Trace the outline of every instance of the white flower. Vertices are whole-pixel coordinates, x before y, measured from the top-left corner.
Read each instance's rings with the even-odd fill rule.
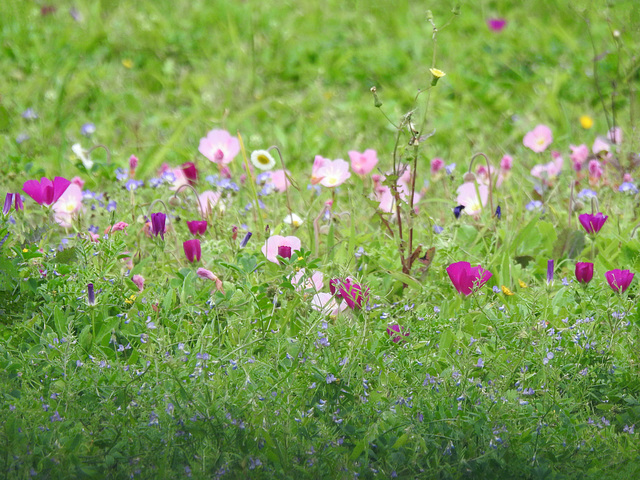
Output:
[[[298,227],[302,225],[303,221],[304,220],[297,215],[297,214],[293,213],[286,216],[283,221],[287,224],[292,225],[295,227]]]
[[[89,157],[80,144],[76,142],[71,148],[75,155],[80,159],[87,170],[91,169],[94,163]]]
[[[276,162],[272,155],[266,150],[257,150],[252,152],[251,157],[251,161],[255,167],[261,170],[266,171],[270,170],[274,168],[276,164]]]

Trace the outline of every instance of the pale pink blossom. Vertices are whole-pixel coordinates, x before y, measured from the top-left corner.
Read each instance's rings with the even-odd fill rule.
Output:
[[[240,150],[239,140],[235,137],[225,130],[215,129],[208,132],[207,136],[201,139],[198,149],[203,155],[211,161],[221,166],[226,166],[233,160]]]
[[[482,208],[487,203],[489,191],[487,185],[481,184],[477,186],[477,192],[475,182],[464,182],[457,190],[457,201],[458,205],[462,205],[466,208],[462,212],[469,215],[475,215],[481,212]],[[478,196],[478,191],[480,194],[480,199]]]
[[[313,168],[312,166],[311,183],[314,185],[318,184],[322,179],[318,172],[326,163],[331,161],[317,154],[314,159]]]
[[[610,153],[611,149],[611,145],[605,139],[601,137],[597,137],[594,142],[593,147],[592,145],[592,150],[595,155],[598,155],[605,151],[606,154]]]
[[[500,168],[505,172],[509,171],[512,169],[513,163],[513,159],[510,155],[506,154],[502,157],[502,158],[500,162]]]
[[[618,145],[622,143],[623,136],[622,131],[620,127],[612,127],[608,132],[607,136],[609,140],[613,143]]]
[[[443,159],[438,157],[436,157],[431,160],[430,169],[432,177],[433,176],[437,174],[445,167],[445,163]]]
[[[388,213],[395,213],[395,198],[389,187],[384,185],[381,185],[374,190],[376,200],[380,202],[380,203],[378,208],[382,211]],[[408,203],[411,189],[410,185],[400,177],[397,183],[398,194],[401,201]],[[416,206],[422,197],[422,195],[418,192],[414,192],[413,205],[416,212],[417,212]]]
[[[335,317],[347,308],[346,302],[342,301],[338,303],[335,297],[330,293],[319,293],[313,296],[311,304],[311,308],[331,317]]]
[[[134,284],[138,287],[140,291],[141,291],[145,290],[144,289],[145,278],[138,274],[134,275],[133,275],[131,279]]]
[[[336,159],[335,161],[327,160],[321,168],[317,172],[317,176],[322,179],[318,182],[323,186],[331,188],[339,186],[352,176],[349,170],[349,165],[344,159]]]
[[[573,169],[576,171],[581,171],[584,163],[585,163],[589,156],[589,150],[586,144],[582,144],[578,146],[570,145],[570,148],[572,151],[570,158],[573,164]]]
[[[81,178],[78,176],[76,176],[71,179],[71,184],[75,184],[76,185],[82,189],[84,187],[85,183],[85,181]]]
[[[221,280],[212,272],[204,268],[198,268],[196,272],[197,276],[203,279],[211,280],[211,281],[215,282],[216,286],[216,290],[224,294],[223,284]]]
[[[53,205],[52,207],[54,211],[54,218],[57,223],[66,228],[71,226],[74,216],[82,209],[82,190],[77,184],[70,184],[68,188],[65,191]]]
[[[190,183],[182,168],[183,167],[179,167],[171,168],[168,164],[164,163],[160,168],[159,175],[161,176],[169,171],[173,176],[174,179],[172,180],[170,190],[176,190],[184,185],[189,185]]]
[[[625,173],[623,176],[623,182],[625,182],[629,183],[633,182],[633,179],[630,173]]]
[[[552,154],[553,160],[546,164],[542,164],[534,166],[531,171],[531,175],[541,179],[548,183],[556,178],[560,173],[562,169],[564,162],[562,156],[558,152],[554,151]]]
[[[283,256],[281,246],[288,250],[289,257],[293,251],[299,251],[301,248],[301,242],[299,238],[295,236],[288,236],[286,237],[278,235],[274,235],[267,239],[261,250],[268,260],[274,263],[279,264],[277,257],[278,255]]]
[[[377,152],[372,149],[367,149],[362,153],[355,151],[349,151],[348,154],[350,158],[352,171],[353,170],[357,175],[364,176],[370,173],[378,163]]]
[[[588,171],[589,169],[589,175],[591,180],[594,181],[598,180],[602,175],[603,174],[603,170],[600,162],[599,161],[594,159],[589,162]]]
[[[530,148],[534,152],[539,153],[544,151],[552,143],[553,139],[551,129],[545,125],[539,124],[531,131],[526,134],[523,139],[523,146]]]
[[[297,291],[304,292],[307,290],[312,290],[316,293],[320,291],[323,287],[323,272],[316,271],[309,277],[308,277],[304,268],[302,268],[294,275],[291,282]]]
[[[278,192],[285,192],[292,183],[287,179],[287,175],[291,175],[289,171],[287,171],[281,169],[277,169],[279,170],[274,170],[270,172],[270,182]]]
[[[215,192],[208,190],[199,195],[200,205],[201,203],[201,213],[203,217],[208,216],[211,211],[212,211],[213,207],[217,205],[220,200],[221,196],[221,192]]]

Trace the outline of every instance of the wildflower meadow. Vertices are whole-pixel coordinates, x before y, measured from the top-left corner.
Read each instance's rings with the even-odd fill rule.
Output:
[[[443,2],[348,1],[300,2],[62,0],[55,2],[0,1],[0,203],[0,471],[3,478],[235,478],[640,479],[640,311],[637,301],[640,266],[640,136],[637,123],[640,80],[640,8],[634,0]]]

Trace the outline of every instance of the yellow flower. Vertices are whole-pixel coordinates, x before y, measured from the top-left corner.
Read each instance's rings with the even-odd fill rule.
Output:
[[[29,249],[25,248],[21,251],[24,253],[30,252],[29,251]]]
[[[125,303],[128,304],[133,304],[134,300],[136,299],[136,295],[132,294],[129,298],[125,299]]]
[[[528,285],[524,282],[521,280],[519,280],[519,284],[521,288],[528,288]]]
[[[592,118],[590,116],[586,115],[582,115],[579,119],[581,125],[583,129],[588,129],[592,128],[594,122]]]
[[[130,69],[133,67],[133,61],[130,59],[123,59],[122,62],[122,64],[125,68]]]
[[[502,291],[505,295],[510,296],[514,295],[514,294],[509,288],[504,285],[502,285]]]
[[[434,86],[437,84],[438,80],[446,75],[446,73],[440,70],[435,68],[431,68],[430,71],[432,75],[432,80],[431,85]]]

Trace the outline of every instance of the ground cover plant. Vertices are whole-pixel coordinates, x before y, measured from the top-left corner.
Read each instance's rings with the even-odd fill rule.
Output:
[[[636,426],[640,424],[637,280],[640,264],[637,176],[640,163],[637,127],[638,11],[633,2],[593,2],[581,6],[539,1],[535,7],[502,2],[462,5],[398,5],[394,2],[327,2],[321,6],[263,2],[143,2],[133,5],[104,1],[51,4],[4,2],[0,5],[2,184],[0,235],[0,469],[9,478],[635,478],[640,471]]]

